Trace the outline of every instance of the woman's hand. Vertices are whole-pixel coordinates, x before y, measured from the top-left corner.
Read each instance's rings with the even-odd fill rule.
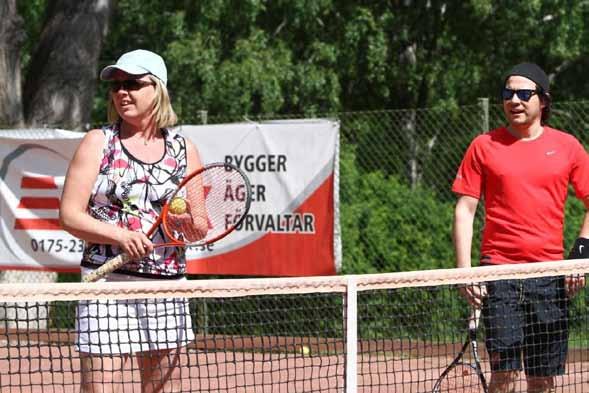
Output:
[[[192,217],[189,208],[187,212],[180,214],[175,214],[169,213],[168,222],[176,231],[182,234],[186,243],[193,243],[205,237],[208,231],[208,222],[206,218],[202,217]]]
[[[153,251],[154,248],[152,242],[148,239],[146,235],[142,233],[119,228],[121,231],[119,238],[119,246],[125,254],[129,255],[131,258],[136,260],[144,257]]]

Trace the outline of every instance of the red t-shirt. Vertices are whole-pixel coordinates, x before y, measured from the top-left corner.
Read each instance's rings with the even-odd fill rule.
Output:
[[[469,147],[461,164],[452,188],[455,193],[484,199],[485,219],[481,249],[481,262],[487,264],[500,264],[559,260],[563,259],[563,242],[564,208],[569,182],[573,185],[578,199],[589,195],[589,157],[578,140],[571,135],[545,126],[544,131],[536,140],[523,141],[513,136],[506,128],[502,127],[476,137]]]

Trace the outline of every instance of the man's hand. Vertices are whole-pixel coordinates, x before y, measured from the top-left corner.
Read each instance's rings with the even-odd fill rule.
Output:
[[[586,282],[584,275],[572,275],[565,277],[565,288],[567,296],[570,298],[574,297],[581,289],[585,287]],[[581,237],[576,239],[576,240],[567,258],[568,259],[582,259],[589,258],[589,239]]]
[[[566,294],[568,298],[573,298],[579,291],[585,287],[586,282],[584,275],[570,275],[565,277],[565,288]]]
[[[469,284],[466,284],[459,286],[459,293],[466,299],[469,304],[475,308],[481,308],[483,300],[487,294],[485,285],[481,283],[473,283]]]

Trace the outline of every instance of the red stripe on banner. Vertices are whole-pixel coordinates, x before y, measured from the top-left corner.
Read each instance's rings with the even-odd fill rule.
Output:
[[[19,204],[16,208],[35,209],[59,209],[60,202],[58,198],[52,197],[22,197]]]
[[[0,261],[0,271],[5,270],[31,271],[46,272],[69,273],[80,273],[80,266],[53,266],[49,265],[37,266],[31,266],[13,265],[2,263]]]
[[[17,230],[62,230],[58,219],[42,218],[34,218],[32,219],[16,219],[14,229]]]
[[[56,189],[58,188],[55,182],[55,178],[50,176],[34,177],[24,176],[21,181],[21,189]]]
[[[279,233],[269,233],[252,243],[230,252],[208,258],[189,260],[187,266],[187,273],[192,274],[238,275],[273,276],[305,276],[328,275],[336,274],[334,250],[334,244],[333,179],[331,175],[296,211],[315,214],[315,234]]]

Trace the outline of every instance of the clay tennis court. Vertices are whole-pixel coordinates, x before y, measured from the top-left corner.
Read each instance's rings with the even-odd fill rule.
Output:
[[[182,360],[182,392],[342,392],[345,388],[345,369],[344,342],[339,339],[280,337],[253,337],[201,336],[189,348],[187,356]],[[78,392],[80,383],[80,361],[73,345],[74,333],[70,331],[34,332],[5,331],[0,342],[0,385],[2,393]],[[407,343],[396,340],[364,340],[358,342],[357,376],[358,392],[368,393],[381,392],[430,392],[437,378],[459,349],[461,344],[430,345],[422,342]],[[584,349],[570,350],[566,376],[558,377],[558,392],[577,392],[589,390],[589,352]],[[127,364],[121,375],[123,392],[140,392],[138,372],[133,364]],[[525,381],[521,381],[518,391],[525,391]],[[483,351],[483,369],[489,370]],[[301,345],[306,345],[309,353],[303,354]]]
[[[350,378],[359,392],[430,392],[441,373],[458,353],[466,336],[465,317],[452,312],[464,308],[455,292],[454,283],[486,280],[488,274],[494,277],[527,275],[530,267],[509,266],[496,269],[471,268],[456,279],[456,269],[431,273],[415,272],[354,276],[260,280],[211,280],[147,285],[143,283],[107,283],[103,285],[53,284],[32,288],[22,285],[6,286],[0,294],[4,301],[27,302],[15,311],[15,303],[5,303],[15,328],[0,330],[0,392],[78,392],[80,383],[80,358],[74,347],[73,300],[100,298],[164,298],[188,296],[194,299],[207,298],[206,315],[198,302],[192,310],[196,338],[181,361],[183,392],[345,392]],[[557,392],[589,391],[589,355],[586,328],[586,294],[577,297],[571,310],[567,375],[557,378]],[[532,267],[538,276],[570,274],[586,269],[584,261],[561,263],[539,263]],[[122,381],[122,392],[140,392],[137,364],[128,363],[116,378]],[[483,370],[489,377],[489,369],[480,333],[479,342]],[[45,319],[39,320],[40,303],[51,305]],[[522,379],[516,391],[526,391],[525,383]],[[358,295],[354,288],[361,288],[359,303],[352,302]],[[39,307],[37,312],[27,313],[31,305]],[[455,390],[464,393],[463,386]]]

